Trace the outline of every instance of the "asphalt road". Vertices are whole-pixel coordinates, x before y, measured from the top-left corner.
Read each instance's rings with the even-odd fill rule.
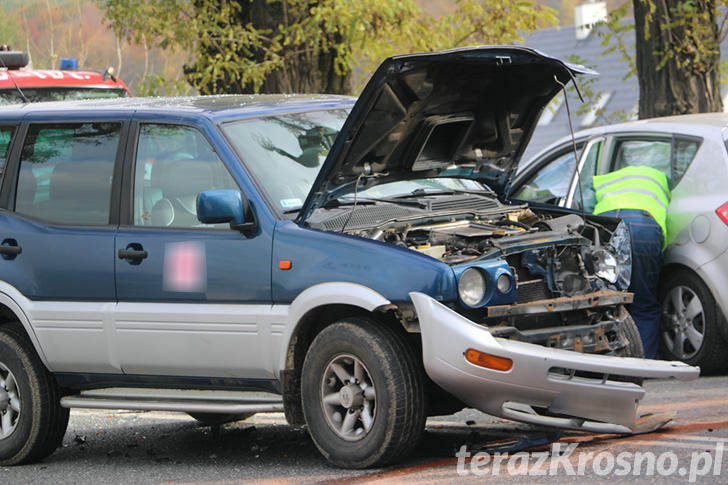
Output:
[[[61,448],[43,462],[17,467],[0,468],[0,484],[111,484],[206,483],[225,484],[255,482],[296,484],[353,482],[360,483],[461,483],[484,482],[511,483],[566,483],[605,481],[621,483],[728,483],[728,377],[705,377],[693,382],[647,382],[647,395],[640,407],[640,413],[677,414],[661,431],[628,437],[555,432],[493,419],[472,409],[429,420],[426,435],[415,456],[396,467],[378,470],[356,471],[334,469],[322,459],[305,430],[289,427],[280,414],[259,414],[245,421],[227,424],[215,429],[203,426],[185,415],[169,413],[144,413],[74,410]],[[549,454],[554,448],[565,456],[555,458]],[[470,457],[455,455],[464,446]]]

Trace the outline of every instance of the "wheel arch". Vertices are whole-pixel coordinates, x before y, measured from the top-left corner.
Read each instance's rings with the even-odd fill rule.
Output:
[[[701,271],[700,267],[695,269],[683,264],[674,262],[664,265],[661,269],[659,288],[659,295],[664,291],[663,282],[668,275],[688,272],[700,280],[705,286],[711,294],[715,303],[717,314],[719,328],[721,337],[728,343],[728,309],[724,308],[722,304],[722,299],[715,296],[719,294],[719,289],[715,286],[715,282],[711,278],[707,278],[705,273]],[[662,301],[659,301],[660,305],[662,305]]]
[[[26,335],[31,343],[44,366],[48,369],[49,367],[48,362],[37,337],[30,323],[29,319],[18,302],[25,299],[17,290],[6,283],[0,281],[0,325],[4,325],[13,321],[19,321]]]
[[[280,378],[282,383],[285,414],[289,423],[295,425],[304,424],[300,393],[300,380],[304,357],[312,341],[322,329],[344,318],[356,316],[372,316],[381,323],[396,326],[404,330],[393,314],[396,306],[376,291],[362,285],[345,282],[321,283],[305,290],[292,302],[289,313],[288,331],[284,336],[285,347],[279,360]]]

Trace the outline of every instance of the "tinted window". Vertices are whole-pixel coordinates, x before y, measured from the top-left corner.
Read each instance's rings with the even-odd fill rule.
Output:
[[[566,197],[570,183],[576,168],[576,158],[573,151],[570,149],[557,155],[529,179],[513,197],[517,199],[546,203],[557,203],[558,199]],[[578,144],[576,150],[581,151],[584,144]]]
[[[14,131],[14,127],[0,127],[0,174],[3,170],[7,159],[10,142]]]
[[[44,87],[36,88],[22,87],[23,93],[28,100],[32,102],[39,102],[82,99],[107,98],[116,98],[130,96],[126,90],[119,88],[51,88]],[[7,89],[5,90],[0,90],[0,105],[9,104],[17,104],[24,102],[19,92],[15,89]]]
[[[675,147],[673,171],[672,177],[673,179],[673,187],[680,181],[688,167],[692,161],[700,145],[700,140],[696,139],[676,138],[674,144]]]
[[[52,125],[31,125],[23,147],[16,192],[15,209],[18,213],[55,223],[84,224],[108,224],[111,188],[114,163],[119,142],[120,123],[76,123]]]
[[[644,140],[630,139],[628,140],[619,140],[615,148],[612,166],[614,171],[629,166],[648,166],[659,170],[665,174],[670,184],[672,178],[671,161],[671,140]]]
[[[214,225],[203,224],[197,219],[196,198],[200,192],[213,189],[238,189],[234,180],[205,137],[197,130],[187,126],[155,124],[143,124],[140,128],[135,171],[134,200],[134,224],[159,227],[230,227],[226,224]]]

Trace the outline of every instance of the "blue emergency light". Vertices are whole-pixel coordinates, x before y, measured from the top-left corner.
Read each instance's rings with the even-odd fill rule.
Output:
[[[78,67],[78,63],[77,59],[71,58],[62,58],[60,61],[60,69],[63,70],[76,70]]]

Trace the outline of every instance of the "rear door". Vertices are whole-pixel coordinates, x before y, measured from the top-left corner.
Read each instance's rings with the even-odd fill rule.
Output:
[[[122,158],[120,147],[126,125],[123,119],[94,119],[89,117],[47,121],[42,121],[31,118],[18,128],[18,137],[7,167],[3,189],[4,210],[0,211],[1,242],[0,269],[5,291],[17,298],[28,300],[22,303],[53,371],[81,372],[119,372],[106,337],[115,300],[113,248],[117,224],[118,191],[114,190],[118,164]]]
[[[264,370],[269,336],[260,321],[271,309],[271,236],[262,232],[247,236],[225,224],[204,225],[196,218],[196,196],[200,191],[214,189],[240,189],[204,131],[205,125],[170,123],[139,116],[134,124],[128,171],[128,214],[117,235],[115,251],[116,279],[119,303],[115,316],[115,341],[124,373],[138,374],[260,378],[273,378],[272,369]]]

